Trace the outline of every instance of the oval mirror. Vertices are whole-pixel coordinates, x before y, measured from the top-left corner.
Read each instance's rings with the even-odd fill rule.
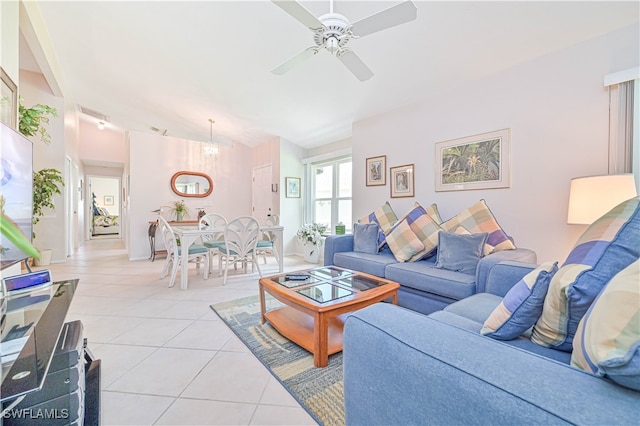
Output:
[[[178,195],[186,197],[193,197],[204,198],[211,194],[213,189],[213,183],[210,177],[204,173],[184,171],[181,171],[174,174],[171,180],[171,186],[173,191]]]

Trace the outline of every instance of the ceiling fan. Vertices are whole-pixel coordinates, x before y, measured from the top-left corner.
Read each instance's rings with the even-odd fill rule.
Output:
[[[286,62],[272,70],[273,74],[282,75],[297,65],[318,53],[321,49],[325,49],[336,56],[360,81],[365,81],[371,78],[374,74],[367,66],[350,48],[346,47],[350,40],[414,20],[417,16],[417,8],[412,1],[408,0],[352,23],[345,16],[333,12],[333,0],[330,0],[330,12],[319,17],[315,16],[297,1],[285,0],[271,0],[278,6],[313,32],[315,45],[304,50]]]

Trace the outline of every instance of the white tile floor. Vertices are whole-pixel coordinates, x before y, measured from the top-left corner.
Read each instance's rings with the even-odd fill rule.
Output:
[[[165,259],[128,261],[121,239],[99,239],[86,242],[65,264],[53,264],[49,267],[55,280],[79,278],[79,285],[66,320],[82,320],[91,351],[102,360],[102,424],[107,425],[192,425],[231,424],[312,425],[316,423],[208,306],[212,304],[257,294],[258,274],[233,274],[224,287],[216,271],[207,281],[190,266],[189,289],[181,290],[178,283],[172,288],[167,288],[169,278],[159,279]],[[300,257],[285,258],[285,271],[306,268]],[[263,275],[277,274],[277,263],[273,257],[267,257],[267,265],[261,264]]]

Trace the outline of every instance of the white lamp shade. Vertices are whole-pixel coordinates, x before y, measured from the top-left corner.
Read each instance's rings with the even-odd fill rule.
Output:
[[[567,222],[570,224],[590,224],[606,213],[614,207],[624,201],[637,196],[634,177],[632,174],[622,174],[618,175],[607,175],[575,178],[571,180],[570,193]]]

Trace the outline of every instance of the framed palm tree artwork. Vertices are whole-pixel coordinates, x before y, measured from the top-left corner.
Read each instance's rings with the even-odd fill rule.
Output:
[[[449,191],[506,188],[510,187],[510,129],[504,129],[491,132],[435,143],[435,191]]]

